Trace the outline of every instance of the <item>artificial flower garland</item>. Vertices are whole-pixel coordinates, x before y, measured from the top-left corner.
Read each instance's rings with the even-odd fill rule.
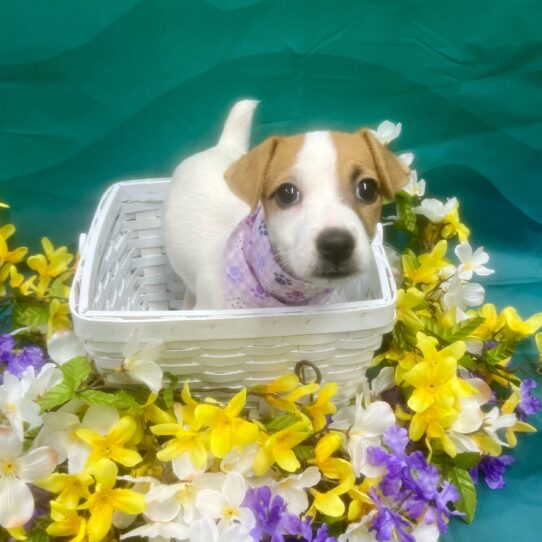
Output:
[[[55,248],[47,238],[42,239],[44,253],[27,257],[27,248],[8,246],[16,227],[10,224],[0,227],[0,309],[9,332],[0,336],[0,539],[89,541],[138,539],[201,542],[257,541],[358,542],[436,542],[454,515],[472,522],[476,507],[476,484],[481,476],[492,489],[504,487],[503,471],[514,459],[502,451],[517,445],[517,433],[535,431],[526,419],[540,410],[540,401],[532,394],[534,379],[520,379],[510,364],[518,343],[533,336],[542,351],[542,312],[523,321],[511,306],[498,313],[494,305],[484,303],[484,289],[470,279],[490,274],[487,253],[468,244],[469,230],[460,220],[458,200],[424,199],[425,184],[413,170],[408,186],[397,196],[394,226],[410,236],[400,260],[397,323],[375,358],[367,377],[360,378],[356,403],[338,408],[333,401],[337,384],[304,383],[290,373],[267,385],[239,391],[227,404],[194,395],[189,383],[163,373],[157,362],[163,345],[154,342],[141,347],[137,330],[131,337],[120,368],[108,376],[97,372],[71,330],[67,297],[77,259],[65,247]],[[374,133],[386,145],[398,136],[402,126],[384,121]],[[127,379],[140,386],[120,389],[113,384]],[[400,158],[410,166],[414,157],[407,153]],[[447,258],[453,243],[456,261]]]

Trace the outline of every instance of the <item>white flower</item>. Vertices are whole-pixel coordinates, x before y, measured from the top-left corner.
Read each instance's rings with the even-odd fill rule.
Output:
[[[517,418],[515,414],[508,414],[500,415],[499,407],[494,407],[490,412],[485,415],[484,421],[482,429],[494,442],[502,446],[508,446],[508,444],[501,439],[497,433],[498,429],[513,427],[517,422]]]
[[[381,401],[377,401],[370,404],[367,408],[363,408],[361,401],[361,396],[358,396],[356,403],[356,410],[355,421],[349,432],[348,450],[350,454],[353,470],[356,476],[363,475],[371,478],[376,477],[382,473],[382,468],[373,466],[369,463],[367,457],[367,449],[372,446],[380,446],[382,437],[385,431],[395,423],[395,416],[391,407],[388,403]]]
[[[440,537],[440,532],[436,523],[428,524],[421,520],[412,530],[412,534],[416,542],[438,542]]]
[[[62,330],[54,333],[47,343],[47,352],[52,360],[59,365],[61,365],[79,356],[85,356],[86,353],[83,347],[83,344],[73,331],[69,330]]]
[[[232,471],[236,471],[246,478],[250,478],[254,477],[254,473],[252,469],[256,456],[260,450],[260,446],[254,443],[249,445],[248,445],[241,448],[237,447],[227,454],[227,455],[221,462],[221,471],[225,473]]]
[[[479,283],[463,283],[457,274],[441,285],[441,288],[444,293],[442,300],[444,309],[447,310],[454,307],[464,312],[467,307],[475,307],[483,304],[485,295],[485,290]]]
[[[359,522],[351,523],[348,526],[344,534],[341,534],[338,538],[338,542],[377,542],[375,534],[369,532],[370,522],[376,513],[372,511],[371,513],[362,517]]]
[[[247,488],[245,480],[239,473],[233,471],[226,474],[223,487],[221,491],[209,489],[204,489],[199,492],[196,499],[196,507],[200,514],[204,517],[215,520],[219,520],[219,529],[223,529],[235,523],[240,523],[249,531],[255,526],[255,519],[253,514],[250,509],[240,506],[245,497]]]
[[[237,523],[232,524],[222,530],[209,518],[203,518],[191,523],[189,531],[189,538],[191,542],[252,542],[253,538],[248,530],[244,525]]]
[[[287,478],[277,481],[273,488],[275,492],[283,498],[287,506],[289,512],[299,516],[307,510],[309,504],[306,489],[314,486],[321,480],[321,475],[317,467],[312,466],[308,468],[300,474],[289,475]]]
[[[11,428],[0,427],[0,525],[7,529],[21,527],[31,518],[34,511],[34,499],[32,493],[26,484],[33,482],[50,474],[56,466],[56,453],[52,448],[42,447],[23,453],[23,442]]]
[[[381,394],[386,391],[392,389],[395,385],[395,372],[393,367],[384,367],[369,385],[367,378],[364,376],[357,382],[348,387],[349,395],[360,395],[359,399],[365,407],[377,400],[381,398]],[[355,422],[358,406],[356,401],[356,405],[353,405],[339,408],[333,416],[333,422],[328,426],[332,429],[345,430],[350,429]]]
[[[459,398],[461,409],[456,420],[447,431],[448,436],[456,448],[458,453],[471,452],[481,452],[475,441],[469,435],[479,430],[483,424],[485,416],[480,407],[485,404],[491,399],[492,393],[490,387],[481,379],[477,378],[465,379],[473,387],[478,390],[478,393],[464,398]]]
[[[403,153],[397,156],[397,157],[405,166],[410,167],[412,164],[414,160],[414,154],[410,152],[406,152],[408,153]]]
[[[481,276],[487,276],[493,274],[495,271],[484,266],[489,260],[489,255],[480,247],[473,253],[472,248],[468,242],[464,242],[456,246],[455,253],[461,263],[458,267],[458,272],[459,278],[466,280],[470,280],[474,273]]]
[[[163,375],[162,369],[156,362],[160,357],[164,349],[164,344],[162,341],[158,342],[150,342],[141,347],[140,336],[140,329],[136,329],[131,334],[128,342],[123,351],[124,360],[119,368],[118,372],[107,375],[107,380],[112,383],[121,385],[127,383],[124,377],[128,376],[128,381],[134,381],[142,383],[148,387],[154,393],[158,393],[162,387]]]
[[[42,366],[38,375],[35,374],[34,367],[29,367],[25,369],[20,378],[22,386],[25,391],[25,395],[33,401],[41,397],[51,389],[62,381],[63,377],[62,372],[53,364],[47,363]]]
[[[424,216],[434,223],[439,223],[458,205],[458,201],[454,196],[444,204],[440,201],[435,199],[424,199],[419,206],[417,206],[412,209],[414,213],[423,215]]]
[[[388,144],[392,141],[399,137],[402,128],[402,124],[400,123],[395,124],[395,123],[386,120],[379,124],[376,131],[372,130],[371,129],[371,133],[383,144]]]
[[[90,405],[81,422],[78,416],[69,411],[70,404],[67,409],[62,409],[56,412],[47,413],[44,417],[42,429],[36,438],[36,443],[49,446],[55,449],[62,461],[66,458],[68,459],[68,472],[72,474],[81,472],[91,451],[89,446],[76,436],[75,431],[80,428],[86,428],[105,436],[119,420],[119,415],[117,409],[100,405]]]
[[[0,388],[0,420],[5,417],[22,442],[24,435],[24,423],[27,423],[30,429],[38,427],[42,424],[42,419],[40,415],[40,408],[27,394],[29,382],[23,383],[14,375],[6,371],[3,374],[3,382]]]
[[[173,540],[183,541],[186,540],[190,540],[189,527],[181,523],[171,522],[150,522],[133,530],[121,535],[120,538],[122,540],[133,537],[141,538],[142,537],[154,542],[161,542]]]
[[[426,181],[421,178],[418,182],[417,174],[416,170],[412,170],[409,177],[409,181],[405,187],[403,187],[403,191],[412,196],[423,197],[425,193],[426,185]]]

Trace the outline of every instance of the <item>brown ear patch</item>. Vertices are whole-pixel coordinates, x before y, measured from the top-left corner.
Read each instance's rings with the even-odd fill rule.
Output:
[[[273,136],[265,140],[241,157],[226,170],[224,177],[232,192],[241,199],[247,202],[254,211],[257,206],[263,191],[264,182],[272,159],[279,143],[282,138],[277,136]]]
[[[370,151],[376,172],[382,184],[383,195],[389,199],[393,199],[396,193],[398,192],[408,183],[410,171],[408,167],[384,145],[367,129],[361,129],[358,133],[363,139]]]

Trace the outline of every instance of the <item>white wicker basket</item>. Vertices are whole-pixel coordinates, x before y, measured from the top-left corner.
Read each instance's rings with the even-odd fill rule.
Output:
[[[181,311],[184,291],[183,283],[170,269],[161,238],[161,217],[163,201],[167,192],[168,178],[117,183],[109,188],[101,200],[87,236],[82,236],[80,261],[70,296],[70,306],[76,333],[101,371],[112,370],[121,363],[123,348],[135,328],[140,328],[142,342],[162,340],[166,346],[160,363],[164,370],[188,379],[195,389],[232,388],[269,382],[280,375],[293,370],[299,361],[309,361],[318,368],[324,381],[338,381],[344,398],[354,393],[352,385],[363,375],[382,339],[382,335],[393,328],[396,296],[396,288],[382,245],[382,232],[380,226],[373,248],[376,265],[371,282],[370,300],[316,306],[267,309],[196,311]]]

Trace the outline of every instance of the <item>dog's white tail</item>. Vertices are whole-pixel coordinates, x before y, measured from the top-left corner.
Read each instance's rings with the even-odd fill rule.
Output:
[[[227,118],[221,135],[219,141],[219,145],[225,144],[235,147],[244,153],[248,150],[251,128],[254,111],[259,102],[256,100],[243,100],[236,103],[231,110]]]

